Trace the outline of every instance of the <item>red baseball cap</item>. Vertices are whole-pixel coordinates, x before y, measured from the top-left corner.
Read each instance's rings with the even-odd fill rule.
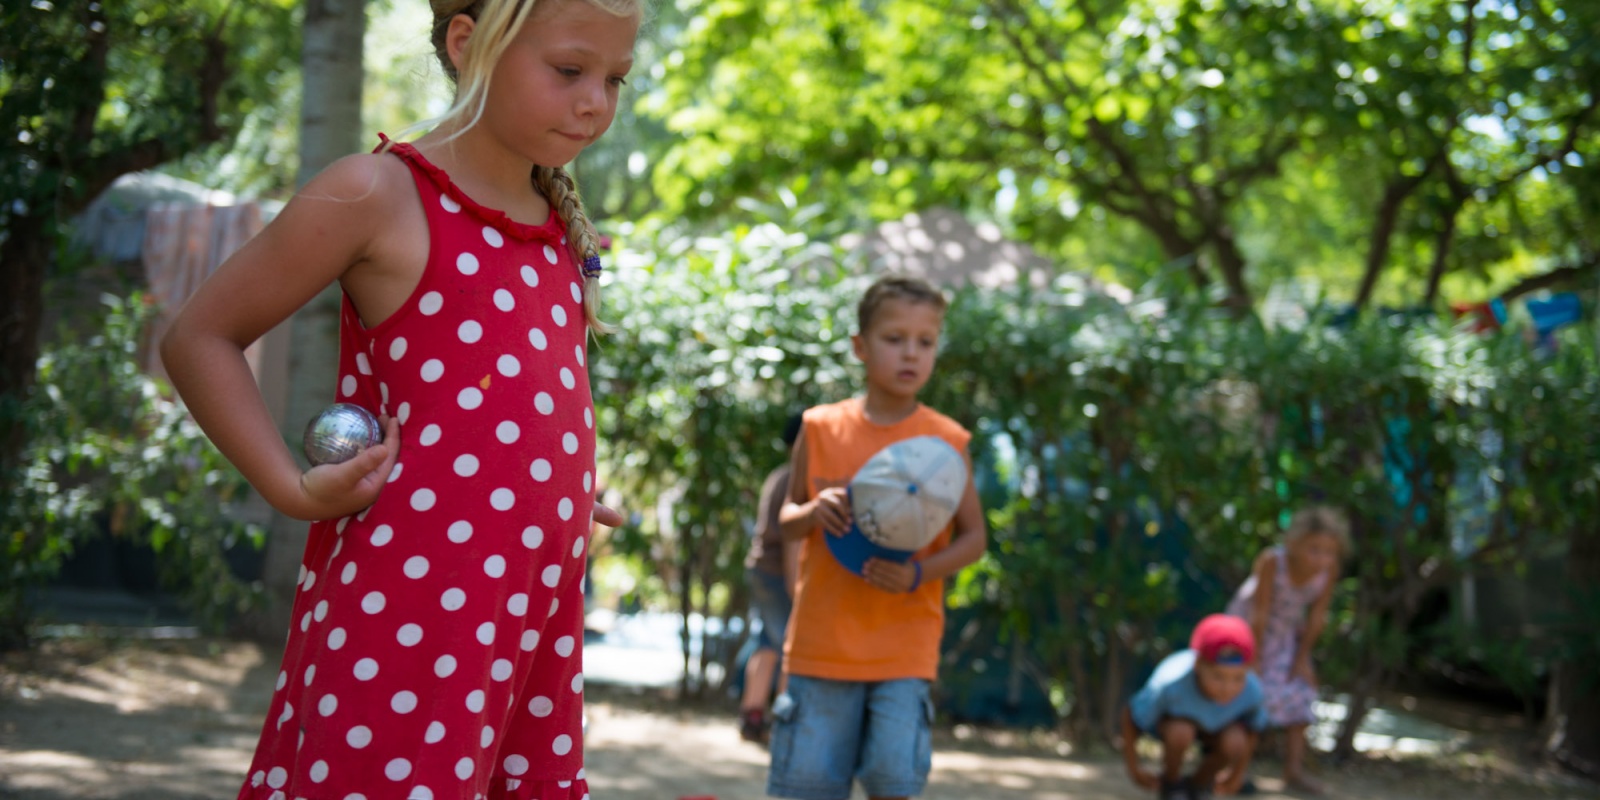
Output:
[[[1253,633],[1249,625],[1244,619],[1224,614],[1213,614],[1203,619],[1193,631],[1190,642],[1190,648],[1195,651],[1199,660],[1210,663],[1232,665],[1253,663],[1255,652],[1255,643]]]

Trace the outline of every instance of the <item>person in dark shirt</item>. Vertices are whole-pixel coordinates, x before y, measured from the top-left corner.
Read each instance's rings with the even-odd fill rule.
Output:
[[[769,727],[767,713],[774,687],[779,680],[782,650],[792,605],[795,560],[788,552],[779,525],[778,514],[789,492],[790,465],[787,460],[766,477],[761,493],[754,533],[746,563],[746,578],[750,591],[752,617],[760,622],[756,650],[746,662],[740,717],[740,736],[747,741],[765,742]],[[796,413],[787,421],[783,435],[786,451],[792,449],[802,422],[802,416]]]

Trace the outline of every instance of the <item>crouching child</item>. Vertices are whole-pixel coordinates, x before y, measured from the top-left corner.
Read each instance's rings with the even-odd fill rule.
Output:
[[[1130,700],[1122,716],[1121,746],[1129,776],[1142,788],[1157,790],[1160,800],[1208,800],[1216,793],[1231,795],[1239,790],[1254,752],[1259,732],[1268,722],[1261,683],[1251,669],[1256,645],[1249,624],[1238,618],[1219,614],[1204,618],[1191,635],[1190,648],[1169,655],[1157,667],[1145,685]],[[1159,776],[1141,764],[1135,745],[1142,734],[1159,740],[1163,749]],[[1186,777],[1182,774],[1188,752],[1197,744],[1201,752],[1195,771]]]

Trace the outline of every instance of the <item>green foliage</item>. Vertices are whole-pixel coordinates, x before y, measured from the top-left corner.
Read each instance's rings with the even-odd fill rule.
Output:
[[[0,210],[0,229],[12,215],[25,216],[66,204],[70,212],[104,187],[103,179],[196,151],[219,140],[218,131],[236,131],[254,111],[268,105],[271,92],[296,54],[291,0],[192,0],[164,3],[122,3],[93,0],[34,0],[6,4],[0,18],[0,124],[10,138],[0,157],[0,195],[19,202]],[[227,68],[215,65],[218,47]]]
[[[655,184],[671,212],[703,217],[731,213],[738,198],[769,199],[784,188],[842,212],[886,219],[940,203],[996,214],[1012,233],[1053,255],[1104,262],[1107,253],[1129,283],[1141,283],[1154,264],[1183,263],[1198,284],[1225,285],[1230,296],[1247,298],[1284,276],[1312,272],[1332,284],[1338,297],[1354,296],[1370,258],[1374,284],[1385,302],[1428,303],[1442,274],[1461,274],[1472,289],[1595,253],[1600,12],[1593,4],[1552,0],[1428,0],[1404,2],[1166,2],[1165,0],[1089,0],[1072,2],[886,0],[862,5],[817,0],[707,0],[688,4],[693,18],[666,62],[672,66],[649,108],[682,138],[655,168]],[[1376,278],[1392,261],[1404,281],[1377,287]]]
[[[619,255],[606,302],[608,318],[621,324],[622,333],[600,340],[593,355],[599,435],[606,476],[635,509],[651,509],[640,525],[623,528],[612,539],[621,552],[651,561],[672,587],[683,613],[739,614],[742,606],[711,607],[714,586],[742,587],[743,559],[763,477],[787,458],[780,438],[786,418],[802,407],[849,392],[844,365],[849,329],[837,302],[860,283],[847,281],[833,249],[770,222],[713,236],[696,236],[663,229],[639,230],[632,239],[649,245]],[[796,283],[789,282],[788,268],[800,268]],[[799,212],[803,220],[818,213],[812,209]]]
[[[1365,319],[1275,327],[1221,313],[1192,297],[1141,296],[1125,306],[1063,277],[1050,291],[962,289],[946,315],[943,350],[925,401],[974,429],[979,483],[992,533],[985,560],[953,582],[952,599],[1021,638],[1052,684],[1068,726],[1081,737],[1108,730],[1137,666],[1181,644],[1194,620],[1222,607],[1260,550],[1277,542],[1291,512],[1309,503],[1334,504],[1353,519],[1353,549],[1323,650],[1326,677],[1370,696],[1414,656],[1420,604],[1465,574],[1505,569],[1554,551],[1600,510],[1600,480],[1591,463],[1600,424],[1600,381],[1592,330],[1573,330],[1554,354],[1536,354],[1517,336],[1479,337],[1431,320]],[[760,478],[783,457],[775,441],[784,414],[798,405],[840,399],[860,391],[847,344],[853,307],[864,285],[837,250],[810,241],[787,219],[702,237],[656,228],[631,236],[608,301],[624,330],[595,356],[603,461],[634,508],[657,508],[658,497],[672,497],[673,518],[648,520],[618,539],[706,597],[713,582],[735,585]]]
[[[245,497],[246,484],[181,408],[141,369],[138,358],[141,335],[150,312],[141,295],[126,299],[106,295],[104,317],[89,336],[66,337],[40,357],[38,385],[19,419],[27,440],[20,472],[8,484],[16,488],[0,507],[0,650],[24,643],[30,620],[26,593],[51,579],[71,552],[93,538],[110,535],[155,550],[163,582],[180,591],[188,608],[212,630],[254,602],[258,589],[234,578],[224,558],[224,549],[243,545],[260,546],[262,532],[228,513]]]
[[[1524,637],[1492,636],[1472,627],[1460,624],[1445,624],[1432,631],[1429,649],[1436,658],[1456,669],[1465,664],[1480,671],[1495,684],[1511,692],[1522,705],[1530,724],[1537,721],[1533,708],[1545,697],[1543,682],[1549,678],[1551,649],[1548,644]]]

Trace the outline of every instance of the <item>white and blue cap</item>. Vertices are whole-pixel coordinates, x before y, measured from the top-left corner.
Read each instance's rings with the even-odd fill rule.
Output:
[[[968,476],[964,456],[943,439],[933,436],[919,436],[889,444],[869,459],[853,477],[848,488],[852,513],[852,527],[846,535],[825,535],[830,550],[844,567],[859,575],[870,558],[904,562],[935,539],[950,524],[964,494]]]

